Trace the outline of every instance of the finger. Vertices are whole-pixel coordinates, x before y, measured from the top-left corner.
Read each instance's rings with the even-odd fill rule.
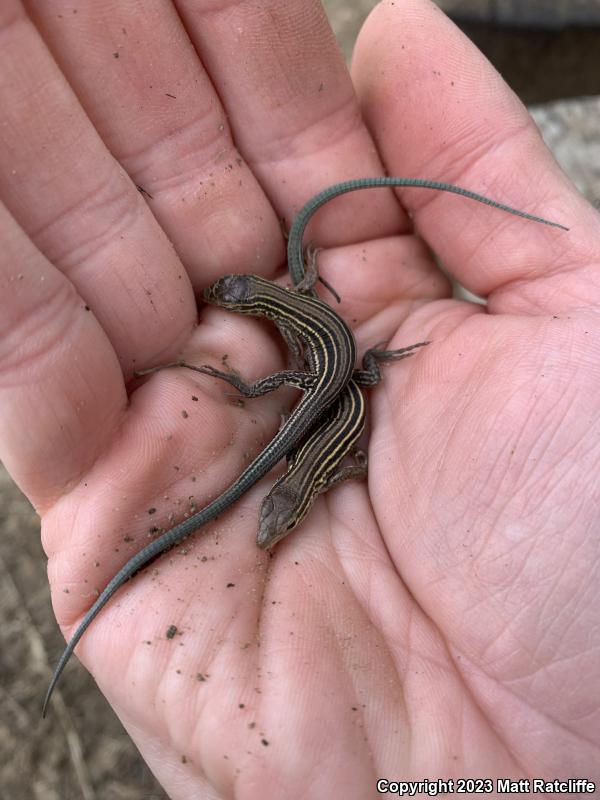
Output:
[[[589,262],[598,257],[599,226],[598,215],[577,193],[549,154],[525,109],[474,45],[431,3],[413,0],[401,4],[383,3],[370,15],[355,52],[354,77],[370,129],[377,132],[377,141],[390,173],[432,178],[457,183],[524,210],[572,226],[569,234],[532,223],[443,194],[416,190],[402,193],[403,202],[411,211],[419,229],[455,276],[471,290],[484,295],[497,291],[489,306],[495,310],[540,310],[540,304],[556,307],[555,292],[568,271],[575,296],[589,281]]]
[[[259,177],[279,213],[289,225],[296,211],[314,194],[325,186],[348,177],[382,173],[382,166],[370,135],[361,118],[350,78],[320,3],[315,0],[291,0],[285,4],[270,0],[259,5],[240,2],[215,7],[215,3],[183,0],[177,7],[227,110],[236,143],[255,174]],[[407,221],[392,193],[384,191],[370,195],[369,202],[351,196],[337,199],[318,213],[306,239],[325,245],[353,242],[406,229]],[[237,57],[243,48],[243,58]]]
[[[0,105],[3,110],[3,124],[0,128],[0,196],[22,228],[31,236],[36,246],[71,281],[105,329],[125,369],[131,369],[137,357],[142,364],[157,354],[180,346],[197,317],[193,295],[176,254],[130,180],[107,151],[51,57],[42,40],[16,0],[8,0],[0,5],[0,26],[3,44],[0,50]]]
[[[142,187],[147,204],[173,243],[196,287],[205,285],[224,273],[235,271],[260,272],[274,268],[283,259],[283,245],[279,222],[263,191],[234,146],[226,112],[188,36],[174,5],[168,2],[145,3],[141,14],[139,2],[118,0],[81,6],[74,15],[72,5],[64,0],[50,4],[42,0],[31,0],[27,5],[68,80],[109,149],[138,186]]]
[[[0,301],[0,457],[12,475],[40,512],[53,503],[95,460],[121,420],[127,401],[120,367],[115,353],[93,313],[61,273],[44,258],[0,204]]]

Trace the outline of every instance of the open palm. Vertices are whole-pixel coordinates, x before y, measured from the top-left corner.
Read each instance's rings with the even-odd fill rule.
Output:
[[[77,649],[171,797],[373,797],[377,778],[600,776],[597,653],[599,399],[599,220],[557,169],[521,106],[484,59],[429,2],[382,3],[362,31],[350,80],[317,4],[149,4],[90,4],[76,14],[65,4],[28,3],[30,19],[13,0],[0,11],[4,40],[0,102],[7,121],[0,131],[2,329],[0,350],[3,460],[41,514],[56,614],[67,638],[110,576],[153,535],[200,507],[226,487],[276,431],[280,412],[293,395],[276,394],[239,406],[228,402],[220,382],[180,370],[158,373],[139,386],[132,372],[183,355],[190,361],[219,365],[223,355],[250,380],[281,367],[286,354],[269,325],[204,307],[198,327],[194,292],[231,270],[281,278],[285,247],[280,224],[317,190],[344,178],[384,173],[451,181],[574,228],[563,234],[457,198],[421,191],[365,191],[336,200],[319,212],[310,237],[324,248],[319,268],[342,296],[341,310],[363,348],[384,341],[397,348],[428,337],[433,344],[408,361],[386,367],[384,382],[373,394],[368,484],[345,484],[320,500],[303,526],[268,555],[255,546],[257,510],[270,481],[262,481],[229,512],[136,577],[102,612]],[[487,308],[450,298],[449,286],[404,212],[460,282],[489,299]]]

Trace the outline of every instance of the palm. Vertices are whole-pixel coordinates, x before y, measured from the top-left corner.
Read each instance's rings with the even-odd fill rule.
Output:
[[[317,763],[324,765],[313,796],[324,796],[340,780],[350,797],[372,796],[375,776],[590,774],[594,746],[593,705],[598,689],[586,661],[593,622],[577,603],[594,593],[591,583],[594,470],[590,429],[597,417],[592,350],[598,323],[588,305],[598,291],[588,267],[596,219],[561,180],[530,134],[522,134],[522,147],[496,145],[501,160],[548,176],[544,195],[585,226],[577,241],[455,200],[414,192],[406,196],[420,229],[462,281],[489,295],[492,314],[447,298],[447,286],[387,193],[362,193],[322,212],[313,237],[321,243],[358,242],[324,252],[321,269],[344,297],[341,309],[364,346],[386,340],[398,347],[428,336],[433,344],[412,360],[390,367],[374,398],[369,485],[345,485],[320,502],[301,530],[279,546],[272,560],[255,547],[256,511],[269,482],[263,481],[227,514],[127,585],[87,632],[79,651],[154,769],[176,798],[177,770],[196,791],[204,782],[225,795],[240,777],[261,796],[277,796],[281,783],[300,786]],[[6,431],[3,456],[42,514],[56,613],[67,634],[118,567],[147,540],[148,530],[201,505],[227,485],[276,429],[282,399],[274,396],[239,407],[223,403],[223,386],[204,378],[164,371],[126,397],[123,375],[183,352],[189,360],[217,362],[223,354],[249,378],[275,369],[281,357],[276,337],[251,321],[209,309],[196,330],[193,289],[232,269],[274,274],[284,254],[276,216],[290,213],[323,183],[307,184],[305,160],[291,166],[268,147],[302,129],[307,111],[327,144],[333,119],[315,105],[281,117],[266,110],[253,128],[249,108],[228,93],[235,66],[212,62],[210,44],[189,19],[189,32],[203,49],[250,169],[237,164],[234,152],[218,165],[185,162],[186,171],[204,174],[199,186],[182,168],[176,180],[160,171],[188,152],[182,140],[150,170],[138,156],[150,143],[135,141],[133,119],[112,121],[88,75],[77,89],[115,155],[156,200],[148,207],[127,191],[123,230],[86,256],[87,272],[67,256],[109,228],[103,205],[96,231],[79,205],[72,226],[53,232],[32,187],[24,192],[31,208],[18,220],[61,271],[36,260],[15,232],[12,263],[24,263],[25,290],[13,297],[8,320],[19,324],[42,301],[56,308],[45,328],[53,358],[30,352],[46,404],[32,424],[27,380],[5,393]],[[428,129],[427,110],[415,104],[408,122],[390,102],[378,60],[402,60],[399,50],[371,47],[394,26],[383,11],[370,25],[357,58],[356,81],[388,172],[448,178],[477,189],[486,170],[467,169],[470,148],[457,143],[444,164],[435,134],[428,143],[414,132]],[[349,137],[348,159],[330,179],[381,171],[364,128]],[[331,70],[332,103],[351,95],[340,65],[325,50],[322,68]],[[180,109],[172,129],[192,130],[201,112],[189,119]],[[66,288],[64,273],[93,309],[90,315]],[[6,203],[18,218],[20,209],[4,180]],[[330,159],[303,142],[315,166]],[[507,98],[515,130],[523,118]],[[66,174],[59,186],[66,196],[74,190]],[[163,233],[173,239],[189,280]],[[169,187],[185,183],[175,202]],[[179,635],[166,640],[168,626],[176,625]],[[521,191],[526,208],[538,198]],[[31,277],[44,269],[44,287]]]

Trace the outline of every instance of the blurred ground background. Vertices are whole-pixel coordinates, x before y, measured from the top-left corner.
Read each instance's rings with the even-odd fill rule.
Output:
[[[39,523],[30,506],[0,466],[0,714],[0,800],[161,800],[166,797],[84,668],[74,663],[56,696],[49,719],[40,721],[40,705],[53,664],[65,645],[52,615],[46,576],[46,560],[39,544]],[[584,194],[600,208],[600,73],[598,55],[600,40],[600,0],[439,0],[438,5],[452,13],[465,31],[487,55],[519,95],[528,104],[550,147]],[[375,0],[325,0],[324,4],[345,55],[350,58],[355,38],[364,18],[376,4]]]

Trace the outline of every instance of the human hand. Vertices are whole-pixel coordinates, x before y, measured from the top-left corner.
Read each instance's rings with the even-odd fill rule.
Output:
[[[392,348],[430,337],[435,342],[416,358],[390,368],[374,397],[369,487],[349,484],[331,493],[269,559],[255,545],[258,505],[269,484],[264,481],[216,523],[126,586],[89,629],[78,651],[172,798],[238,792],[253,796],[321,796],[341,787],[346,797],[374,796],[375,776],[586,774],[592,778],[594,675],[591,666],[593,618],[577,604],[593,595],[594,446],[597,277],[597,215],[579,198],[546,154],[525,113],[491,70],[439,12],[426,3],[384,4],[370,20],[359,43],[354,75],[365,118],[361,121],[348,77],[314,3],[216,10],[205,4],[178,4],[181,18],[202,59],[198,60],[172,7],[103,9],[28,4],[63,72],[56,71],[31,27],[17,23],[8,28],[1,101],[10,122],[1,128],[0,189],[9,213],[3,217],[2,458],[41,513],[56,614],[67,636],[113,573],[147,541],[148,528],[181,517],[190,495],[198,508],[225,487],[275,431],[280,398],[269,397],[240,409],[224,404],[222,385],[186,374],[160,374],[133,391],[131,371],[184,354],[199,363],[226,354],[248,378],[280,367],[277,338],[245,319],[207,309],[197,330],[194,293],[225,271],[277,274],[284,252],[279,224],[322,186],[352,176],[388,172],[449,180],[574,227],[562,235],[453,198],[418,191],[398,193],[420,231],[462,283],[489,296],[488,310],[449,299],[449,288],[390,192],[373,191],[341,199],[321,211],[310,236],[330,249],[319,258],[323,273],[344,298],[341,309],[364,346],[388,339]],[[164,639],[170,623],[183,635]],[[17,4],[2,9],[5,26]]]

